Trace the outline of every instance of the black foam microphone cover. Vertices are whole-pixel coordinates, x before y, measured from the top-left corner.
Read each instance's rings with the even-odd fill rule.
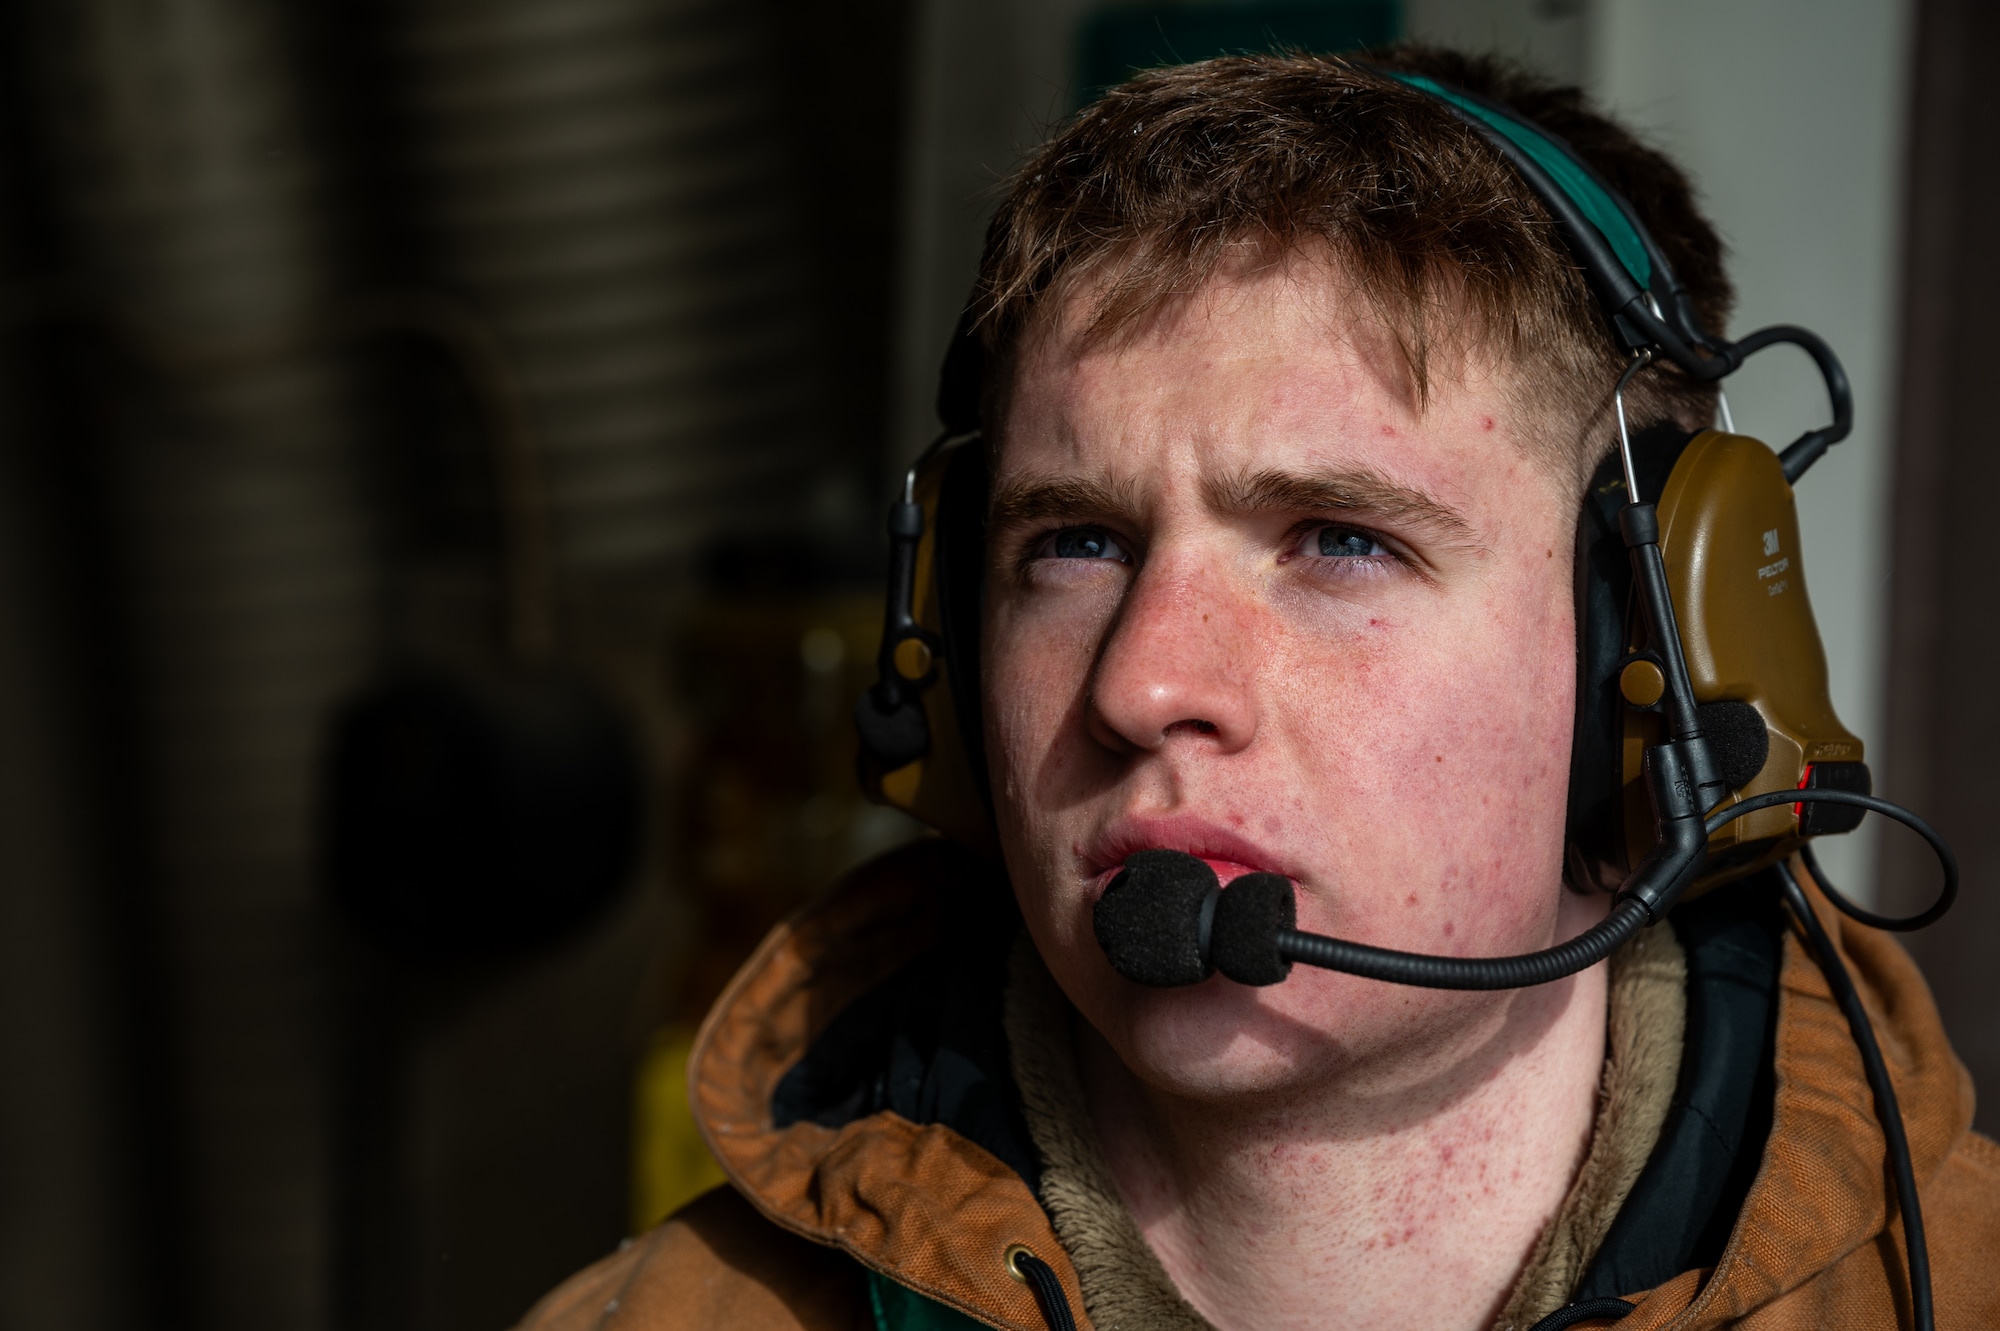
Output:
[[[1282,875],[1257,871],[1234,879],[1222,892],[1216,904],[1212,929],[1210,958],[1215,968],[1237,983],[1256,986],[1274,985],[1288,977],[1292,963],[1280,955],[1277,939],[1280,931],[1296,928],[1296,907],[1293,883]]]
[[[1199,983],[1212,972],[1207,960],[1210,930],[1218,898],[1218,880],[1212,869],[1199,858],[1174,850],[1146,850],[1132,854],[1097,902],[1094,912],[1094,934],[1114,969],[1125,978],[1148,986],[1167,987]]]

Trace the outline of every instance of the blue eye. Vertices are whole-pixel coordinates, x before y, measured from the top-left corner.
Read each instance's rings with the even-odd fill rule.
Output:
[[[1365,532],[1350,528],[1328,525],[1316,529],[1312,546],[1320,556],[1348,558],[1386,555],[1387,551],[1374,537]]]
[[[1126,561],[1127,554],[1112,535],[1104,529],[1091,527],[1066,528],[1053,534],[1045,543],[1039,555],[1046,558]]]

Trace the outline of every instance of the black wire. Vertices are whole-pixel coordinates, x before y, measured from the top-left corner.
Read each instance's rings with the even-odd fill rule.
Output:
[[[1846,915],[1872,927],[1901,932],[1923,928],[1939,919],[1953,906],[1958,892],[1959,872],[1954,852],[1939,833],[1921,817],[1900,806],[1874,796],[1847,791],[1802,789],[1755,795],[1709,818],[1705,827],[1710,835],[1738,817],[1766,808],[1787,804],[1813,802],[1846,804],[1878,812],[1913,829],[1927,841],[1938,859],[1945,878],[1936,901],[1927,910],[1910,917],[1884,917],[1862,908],[1829,887],[1808,845],[1802,852],[1808,871],[1832,904]]]
[[[1892,932],[1906,932],[1923,928],[1933,923],[1949,909],[1955,896],[1955,881],[1950,892],[1941,894],[1933,905],[1917,915],[1900,917],[1882,916],[1855,903],[1832,885],[1816,858],[1811,843],[1801,846],[1799,853],[1808,873],[1823,895],[1844,914],[1868,926]]]
[[[1919,1199],[1902,1114],[1873,1027],[1847,969],[1787,864],[1776,865],[1782,890],[1849,1025],[1875,1099],[1878,1118],[1882,1126],[1899,1209],[1902,1216],[1914,1331],[1935,1331],[1929,1259]]]
[[[1776,325],[1752,332],[1732,345],[1727,354],[1738,363],[1772,345],[1791,344],[1806,352],[1820,373],[1827,392],[1834,420],[1826,426],[1806,431],[1779,453],[1786,480],[1794,484],[1831,446],[1845,438],[1851,432],[1853,417],[1851,390],[1844,368],[1825,341],[1807,329],[1791,325]]]
[[[1618,1320],[1635,1310],[1636,1305],[1619,1298],[1600,1298],[1569,1304],[1549,1314],[1534,1324],[1530,1331],[1562,1331],[1578,1322],[1600,1318]]]
[[[1013,1260],[1014,1265],[1025,1279],[1034,1295],[1049,1331],[1077,1331],[1074,1316],[1056,1273],[1047,1263],[1030,1252],[1018,1251]]]

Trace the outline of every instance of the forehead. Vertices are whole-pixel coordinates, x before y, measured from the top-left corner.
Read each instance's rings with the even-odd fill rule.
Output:
[[[1297,256],[1221,273],[1192,294],[1162,306],[1143,322],[1108,336],[1092,336],[1087,324],[1093,293],[1078,292],[1026,336],[1014,360],[999,426],[998,469],[1133,471],[1177,459],[1207,472],[1299,463],[1437,468],[1452,460],[1466,466],[1515,441],[1514,413],[1500,372],[1475,350],[1433,347],[1422,393],[1404,342],[1331,261]],[[1468,446],[1441,452],[1433,445],[1447,438]]]

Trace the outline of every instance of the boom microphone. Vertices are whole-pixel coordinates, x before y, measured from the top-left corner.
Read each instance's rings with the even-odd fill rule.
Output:
[[[1641,927],[1666,914],[1697,866],[1707,837],[1739,817],[1787,803],[1828,803],[1877,812],[1909,826],[1927,840],[1944,870],[1944,885],[1936,904],[1918,916],[1900,920],[1872,916],[1833,891],[1828,897],[1841,911],[1877,927],[1906,930],[1928,924],[1949,908],[1956,896],[1959,871],[1949,847],[1931,825],[1905,808],[1871,795],[1831,789],[1802,789],[1754,795],[1706,818],[1679,818],[1677,854],[1657,849],[1631,877],[1605,920],[1566,943],[1535,952],[1496,958],[1449,957],[1389,950],[1296,929],[1294,884],[1280,874],[1247,873],[1224,888],[1206,861],[1177,850],[1145,850],[1132,855],[1095,905],[1095,935],[1117,973],[1140,984],[1162,987],[1197,984],[1218,970],[1237,983],[1260,986],[1281,982],[1296,962],[1379,980],[1430,988],[1477,990],[1519,988],[1565,978],[1605,958]],[[1671,823],[1662,819],[1663,848]]]
[[[1148,850],[1133,854],[1096,903],[1093,931],[1115,970],[1126,978],[1147,986],[1172,987],[1199,983],[1218,970],[1237,983],[1260,986],[1282,982],[1294,961],[1396,983],[1448,989],[1503,989],[1543,983],[1580,971],[1607,955],[1650,919],[1646,905],[1634,896],[1621,899],[1606,920],[1567,944],[1513,957],[1473,959],[1398,952],[1297,930],[1295,893],[1290,879],[1271,873],[1248,873],[1224,888],[1206,861],[1177,850]]]

